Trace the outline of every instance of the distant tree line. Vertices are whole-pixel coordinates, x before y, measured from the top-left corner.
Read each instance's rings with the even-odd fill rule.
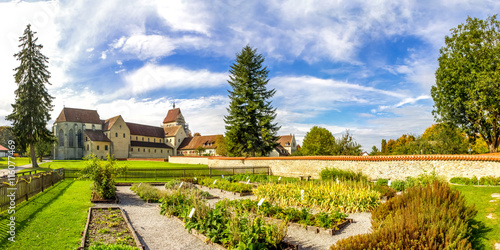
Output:
[[[489,152],[487,144],[481,135],[476,135],[476,138],[471,138],[464,132],[460,129],[444,123],[439,123],[433,125],[425,130],[423,134],[418,136],[406,134],[404,134],[397,139],[382,139],[380,149],[373,145],[370,155],[399,155],[422,154],[465,154],[469,153],[476,154],[488,153]]]
[[[361,155],[361,145],[356,142],[348,129],[345,133],[336,139],[332,133],[325,128],[314,126],[305,136],[303,142],[302,147],[291,155],[298,156],[304,156],[327,155]]]

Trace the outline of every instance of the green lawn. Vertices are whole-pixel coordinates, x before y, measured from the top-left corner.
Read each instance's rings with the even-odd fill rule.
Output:
[[[146,161],[118,161],[118,166],[126,166],[130,169],[149,169],[172,168],[208,168],[208,166],[206,165],[182,164],[178,164],[166,162]],[[81,169],[85,167],[85,160],[55,160],[45,164],[40,167],[44,168],[48,168],[49,164],[51,169],[65,168],[76,169]]]
[[[87,181],[75,181],[63,180],[51,188],[36,196],[29,201],[21,203],[17,206],[15,215],[16,219],[16,233],[15,242],[11,242],[7,240],[6,235],[7,213],[0,215],[0,249],[75,249],[79,246],[81,239],[81,234],[84,229],[88,213],[88,209],[92,204],[90,201],[91,192],[90,187],[91,182]]]
[[[465,196],[468,203],[470,204],[474,204],[478,212],[477,216],[475,218],[481,225],[480,229],[475,234],[480,238],[478,242],[475,242],[473,248],[476,249],[494,249],[493,246],[496,243],[500,243],[500,199],[491,198],[491,194],[496,193],[500,194],[500,187],[486,187],[464,186],[453,185],[458,190]],[[491,214],[493,216],[492,220],[486,217]],[[493,200],[497,200],[494,202],[489,202]]]
[[[30,164],[30,159],[27,157],[16,157],[14,160],[15,167],[16,166],[20,166]],[[2,169],[7,168],[9,164],[8,159],[8,157],[0,157],[0,169]]]

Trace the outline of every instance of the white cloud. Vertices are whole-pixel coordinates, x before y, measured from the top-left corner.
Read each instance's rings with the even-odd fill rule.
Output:
[[[166,65],[162,66],[153,64],[146,64],[145,66],[135,71],[125,75],[124,79],[127,84],[126,88],[121,90],[120,94],[125,94],[129,93],[138,94],[145,93],[153,90],[164,89],[185,89],[210,88],[219,87],[225,85],[228,78],[227,73],[216,73],[205,70],[189,70],[179,67]]]
[[[157,0],[156,4],[158,12],[174,30],[196,32],[207,35],[210,35],[210,22],[212,19],[211,15],[216,15],[216,13],[211,13],[206,10],[209,4],[204,1],[193,1],[171,0],[167,1]]]

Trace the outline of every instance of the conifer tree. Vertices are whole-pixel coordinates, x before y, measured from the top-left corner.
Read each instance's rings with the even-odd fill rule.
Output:
[[[47,123],[50,119],[49,111],[52,111],[52,97],[48,92],[45,84],[49,84],[50,72],[47,70],[48,58],[41,53],[42,45],[36,43],[38,39],[33,36],[37,33],[30,30],[30,25],[27,25],[23,35],[19,40],[21,50],[13,56],[20,62],[20,66],[14,69],[15,73],[14,75],[18,88],[15,92],[16,98],[15,102],[12,106],[14,111],[5,118],[13,123],[12,131],[16,139],[16,145],[21,149],[27,149],[29,145],[33,167],[38,167],[36,160],[35,149],[34,145],[38,142],[47,141],[52,138],[50,131],[46,128]]]
[[[247,45],[241,52],[237,54],[235,63],[231,66],[229,79],[228,82],[233,89],[229,91],[230,105],[227,109],[229,114],[225,116],[227,152],[229,156],[265,156],[277,146],[276,142],[278,138],[276,134],[280,127],[274,121],[276,114],[276,109],[272,107],[270,98],[274,97],[275,89],[267,90],[268,76],[269,71],[262,65],[264,58],[261,54],[257,54],[257,50]]]

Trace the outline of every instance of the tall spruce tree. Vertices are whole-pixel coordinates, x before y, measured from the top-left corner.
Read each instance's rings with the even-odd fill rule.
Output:
[[[231,100],[229,108],[227,108],[229,114],[225,116],[227,152],[229,156],[265,156],[277,146],[276,142],[278,138],[276,134],[280,127],[274,121],[276,114],[276,109],[272,107],[270,99],[275,95],[275,89],[267,90],[266,86],[269,80],[267,79],[269,71],[262,65],[264,58],[261,54],[257,54],[256,50],[247,45],[241,52],[237,54],[235,63],[231,64],[229,85],[233,88],[228,91]]]
[[[19,40],[21,50],[13,56],[20,62],[20,66],[14,69],[15,73],[14,75],[18,88],[15,92],[16,97],[15,104],[12,105],[14,111],[5,118],[13,123],[12,131],[16,139],[16,145],[22,149],[27,149],[29,145],[33,167],[38,167],[36,160],[35,149],[35,144],[39,142],[51,140],[52,136],[50,132],[46,127],[50,117],[49,111],[52,111],[52,97],[48,92],[45,84],[49,84],[50,72],[47,70],[48,58],[41,53],[42,45],[36,43],[38,39],[33,36],[37,33],[30,30],[30,25],[27,25],[23,35]]]

